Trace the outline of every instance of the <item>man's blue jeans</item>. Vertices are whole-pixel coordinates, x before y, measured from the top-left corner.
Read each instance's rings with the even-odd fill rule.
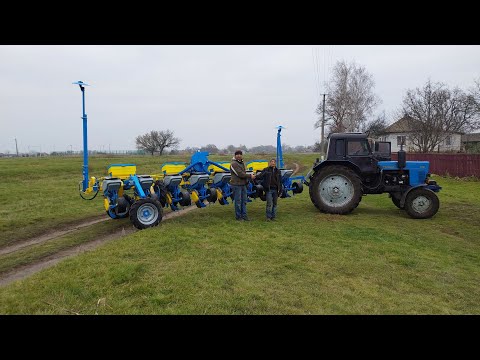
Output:
[[[246,185],[231,185],[233,192],[234,197],[235,213],[236,219],[243,219],[247,218],[246,204],[247,202],[247,189]]]
[[[271,219],[275,218],[277,209],[277,204],[278,196],[277,189],[271,189],[266,192],[266,203],[267,201],[266,208],[266,216]]]

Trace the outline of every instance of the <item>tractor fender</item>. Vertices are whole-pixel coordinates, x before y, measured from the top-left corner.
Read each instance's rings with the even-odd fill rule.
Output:
[[[335,160],[324,160],[312,168],[313,172],[311,176],[310,177],[315,173],[322,170],[324,168],[328,166],[334,165],[338,165],[347,167],[353,170],[357,175],[361,174],[360,170],[358,166],[349,161]]]

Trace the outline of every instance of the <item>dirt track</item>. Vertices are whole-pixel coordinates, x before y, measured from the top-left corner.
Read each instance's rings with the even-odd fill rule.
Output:
[[[124,228],[106,236],[101,236],[94,238],[87,242],[58,252],[24,266],[18,267],[11,270],[0,275],[0,286],[6,285],[14,281],[25,278],[39,271],[52,266],[67,258],[78,255],[87,251],[92,250],[109,241],[139,231],[132,226],[127,228]],[[107,218],[103,218],[83,222],[67,229],[58,230],[44,234],[36,238],[31,239],[0,249],[0,255],[11,253],[32,245],[49,241],[64,235],[101,222],[110,220]],[[183,215],[198,208],[195,206],[191,206],[180,211],[167,213],[162,217],[162,222],[169,219]]]

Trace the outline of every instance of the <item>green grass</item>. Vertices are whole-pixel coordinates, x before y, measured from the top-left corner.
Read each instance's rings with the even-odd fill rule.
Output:
[[[129,219],[120,219],[115,221],[108,221],[99,223],[92,226],[83,228],[76,231],[42,243],[32,245],[7,254],[0,255],[0,274],[8,271],[14,268],[32,263],[63,250],[76,246],[89,241],[92,239],[108,235],[115,231],[132,226]]]
[[[114,240],[95,250],[61,262],[53,267],[0,289],[0,314],[68,314],[73,312],[86,314],[247,314],[480,314],[480,276],[480,183],[436,177],[443,189],[440,193],[440,210],[434,218],[423,220],[412,219],[393,205],[386,195],[375,195],[364,197],[358,208],[347,217],[319,213],[311,203],[307,188],[302,194],[279,201],[278,222],[264,223],[265,203],[257,200],[247,205],[251,222],[239,223],[235,221],[233,207],[216,204],[161,223],[158,227],[148,229]],[[290,158],[285,156],[285,163],[302,162],[305,167],[314,161],[315,155],[298,155]],[[101,201],[93,200],[89,211],[103,213]],[[144,172],[155,168],[146,157]],[[88,202],[75,198],[82,206]],[[98,159],[98,164],[109,161]]]

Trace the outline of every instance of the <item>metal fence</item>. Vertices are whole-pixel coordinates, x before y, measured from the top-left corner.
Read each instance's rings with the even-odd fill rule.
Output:
[[[459,154],[437,153],[431,153],[427,154],[419,153],[407,153],[407,160],[416,161],[430,161],[430,173],[440,175],[445,175],[461,177],[465,177],[474,176],[480,178],[480,154]],[[392,153],[392,160],[397,160],[397,153]]]

